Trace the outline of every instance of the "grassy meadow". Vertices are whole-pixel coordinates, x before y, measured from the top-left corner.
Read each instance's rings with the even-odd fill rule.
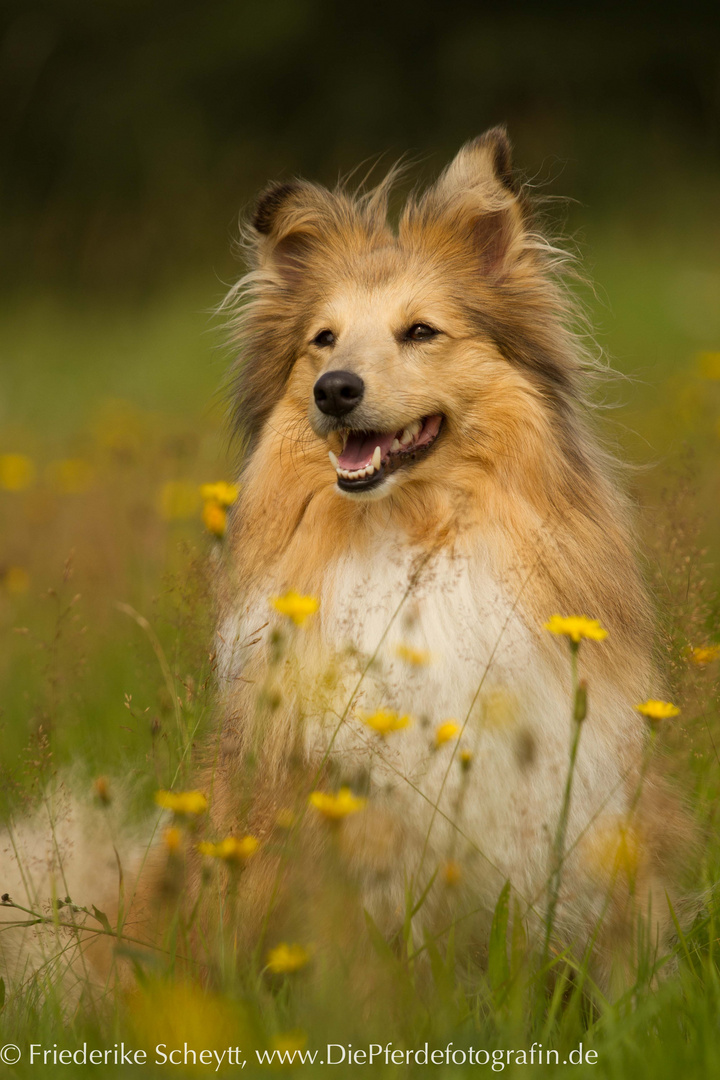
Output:
[[[702,901],[691,932],[680,935],[668,977],[657,979],[650,963],[620,1001],[609,1003],[591,985],[585,964],[570,978],[571,960],[529,956],[511,911],[498,904],[488,962],[467,971],[454,962],[454,933],[424,947],[430,964],[418,964],[407,939],[391,949],[369,928],[381,980],[371,997],[339,943],[337,956],[292,954],[269,960],[266,948],[245,957],[227,945],[208,950],[208,964],[192,978],[177,962],[177,942],[149,965],[138,961],[136,986],[68,1003],[52,980],[28,981],[19,993],[6,986],[0,1016],[0,1044],[17,1044],[24,1054],[6,1073],[23,1078],[62,1068],[61,1076],[85,1076],[91,1065],[30,1063],[27,1046],[87,1047],[240,1046],[246,1053],[245,1076],[264,1075],[280,1067],[260,1064],[253,1049],[323,1050],[328,1042],[363,1049],[371,1042],[406,1049],[485,1048],[491,1055],[484,1071],[547,1076],[563,1068],[594,1077],[704,1077],[720,1073],[720,964],[716,884],[720,878],[720,663],[711,646],[720,644],[718,593],[720,406],[720,275],[715,255],[719,237],[693,222],[662,233],[618,217],[584,223],[580,246],[597,293],[586,295],[599,342],[620,374],[599,392],[609,406],[601,421],[609,443],[633,466],[625,479],[637,506],[646,573],[657,601],[658,651],[679,716],[662,724],[655,747],[691,806],[702,838],[686,887]],[[228,357],[210,313],[223,291],[211,275],[130,300],[58,295],[20,295],[0,307],[0,815],[11,824],[31,811],[71,767],[74,787],[95,812],[135,821],[153,818],[155,790],[193,788],[193,759],[213,723],[211,564],[221,544],[222,516],[209,514],[201,485],[233,480],[236,463],[225,431],[225,404],[219,390]],[[475,1075],[479,1065],[458,1059],[404,1064],[381,1058],[357,1068],[361,1076]],[[192,1075],[215,1072],[216,1062],[205,1065],[152,1064],[101,1065],[102,1075]],[[301,1075],[352,1075],[356,1065],[299,1064],[282,1066]],[[533,1042],[558,1051],[560,1064],[529,1062]],[[340,879],[328,910],[353,902],[352,883]],[[493,1060],[493,1050],[526,1050],[527,1064]],[[579,1043],[598,1057],[563,1066]],[[242,1063],[225,1059],[218,1071],[231,1074]]]

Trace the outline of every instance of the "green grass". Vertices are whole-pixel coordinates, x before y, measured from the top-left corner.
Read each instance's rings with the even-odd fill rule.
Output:
[[[400,1047],[526,1049],[535,1041],[558,1051],[562,1062],[579,1043],[598,1054],[597,1063],[572,1067],[574,1074],[613,1077],[707,1077],[720,1070],[718,941],[713,890],[720,871],[715,809],[720,796],[720,709],[717,667],[691,668],[682,656],[685,645],[720,640],[714,556],[720,531],[716,465],[720,439],[720,383],[701,377],[697,354],[720,347],[713,237],[695,230],[659,241],[629,222],[602,221],[587,226],[587,241],[600,298],[592,304],[601,342],[630,380],[613,384],[609,394],[622,404],[605,418],[606,429],[625,457],[645,467],[628,477],[640,507],[649,576],[659,603],[659,640],[682,718],[661,735],[658,748],[691,804],[704,838],[690,884],[704,902],[692,931],[678,943],[673,972],[652,987],[647,979],[613,1005],[566,981],[562,961],[555,960],[555,983],[548,983],[539,959],[527,956],[518,933],[504,933],[514,914],[499,904],[488,963],[461,974],[453,956],[453,937],[425,947],[426,963],[410,963],[402,947],[390,950],[370,927],[379,982],[368,996],[350,956],[322,958],[295,976],[269,980],[260,956],[242,960],[231,954],[216,967],[210,996],[175,983],[156,983],[147,970],[136,997],[112,996],[100,1008],[67,1008],[58,995],[8,994],[0,1015],[0,1043],[18,1042],[25,1054],[11,1074],[23,1078],[43,1071],[27,1062],[27,1044],[109,1047],[122,1039],[135,1046],[184,1036],[267,1046],[275,1035],[300,1030],[309,1050],[333,1042],[363,1050],[370,1041]],[[43,297],[18,301],[0,313],[3,354],[0,451],[27,454],[36,464],[37,482],[21,492],[0,491],[0,741],[3,815],[22,814],[58,770],[72,763],[86,791],[97,776],[132,778],[131,817],[147,810],[153,788],[169,784],[179,768],[190,779],[193,751],[177,727],[194,732],[198,746],[213,723],[210,592],[205,567],[211,546],[195,507],[169,520],[162,513],[162,489],[170,481],[190,485],[232,476],[222,428],[222,408],[213,398],[224,367],[206,312],[218,298],[210,289],[189,284],[142,306]],[[59,492],[47,467],[64,458],[81,458],[91,466],[92,480],[78,493]],[[376,1062],[365,1075],[476,1075],[478,1066],[445,1064],[401,1066]],[[172,1066],[132,1066],[132,1075],[173,1075]],[[24,570],[26,589],[10,590],[8,568]],[[86,1075],[90,1066],[65,1065],[62,1076]],[[158,641],[127,611],[127,604],[148,621]],[[531,1075],[552,1075],[558,1067],[533,1065]],[[524,1074],[528,1067],[505,1065],[505,1075]],[[297,1075],[330,1073],[308,1064]],[[243,1075],[267,1073],[250,1061]],[[171,685],[157,658],[161,649]]]

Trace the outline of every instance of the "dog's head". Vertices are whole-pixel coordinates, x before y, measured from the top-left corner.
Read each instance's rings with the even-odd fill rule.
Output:
[[[565,327],[566,305],[552,275],[553,250],[532,232],[526,200],[511,175],[509,142],[503,130],[495,128],[465,146],[431,189],[406,204],[395,233],[386,222],[390,179],[370,193],[358,196],[300,181],[270,187],[260,198],[248,231],[255,265],[243,284],[251,299],[243,319],[244,357],[240,367],[239,418],[251,437],[258,435],[273,409],[282,401],[325,443],[339,492],[357,499],[378,498],[431,472],[447,471],[460,461],[491,462],[512,456],[514,441],[550,411],[567,420],[578,368],[576,345]]]

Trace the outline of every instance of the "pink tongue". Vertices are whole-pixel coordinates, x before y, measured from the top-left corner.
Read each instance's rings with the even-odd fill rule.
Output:
[[[372,462],[372,458],[376,447],[380,445],[382,458],[386,457],[395,438],[395,432],[379,433],[363,433],[351,432],[344,450],[338,457],[338,463],[340,467],[350,471],[354,471],[364,468]]]

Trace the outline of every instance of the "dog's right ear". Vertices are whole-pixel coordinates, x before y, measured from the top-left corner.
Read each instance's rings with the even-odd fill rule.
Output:
[[[276,273],[285,284],[292,284],[303,272],[314,247],[321,238],[321,224],[323,204],[320,189],[314,185],[303,181],[293,181],[284,183],[274,183],[264,190],[259,197],[250,221],[250,238],[258,267]]]
[[[284,205],[300,193],[302,186],[298,181],[282,183],[271,183],[259,196],[251,220],[252,226],[256,232],[264,236],[271,235],[276,221]]]

